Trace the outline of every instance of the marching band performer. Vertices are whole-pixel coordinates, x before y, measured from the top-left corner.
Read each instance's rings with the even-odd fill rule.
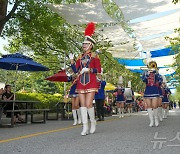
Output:
[[[71,98],[72,104],[72,112],[74,121],[73,126],[78,125],[76,124],[81,124],[81,115],[79,105],[79,96],[77,92],[75,91],[76,89],[77,84],[76,82],[78,81],[75,81],[75,76],[71,76],[68,80],[68,81],[72,81],[72,83],[69,93],[69,97]]]
[[[116,102],[118,109],[119,114],[119,118],[124,117],[124,107],[125,99],[124,94],[125,88],[123,86],[123,79],[121,75],[119,78],[117,90],[116,88],[114,92],[117,92]]]
[[[89,23],[86,28],[85,31],[85,39],[82,45],[83,52],[78,58],[76,62],[74,62],[74,55],[70,53],[69,57],[71,61],[71,66],[74,72],[78,74],[77,81],[77,85],[76,90],[79,95],[81,107],[80,107],[83,126],[83,131],[82,129],[81,135],[84,136],[88,134],[88,119],[87,114],[88,112],[90,118],[91,124],[90,133],[94,133],[96,129],[96,125],[95,114],[93,105],[93,101],[95,94],[98,90],[98,84],[96,76],[97,73],[101,73],[101,67],[100,60],[97,54],[93,53],[92,50],[96,42],[95,41],[91,36],[93,35],[95,28],[95,24],[93,23]]]
[[[163,110],[162,114],[163,112],[163,118],[167,119],[165,118],[167,118],[167,114],[169,109],[168,110],[169,102],[169,96],[171,93],[170,89],[168,88],[166,84],[166,80],[164,76],[163,78],[162,90],[163,94],[162,103]]]
[[[134,92],[131,87],[131,81],[128,81],[128,88],[125,88],[125,90],[124,94],[126,102],[128,113],[129,116],[131,116],[132,112],[132,105],[134,101]]]
[[[160,121],[163,121],[162,116],[162,100],[163,96],[162,91],[162,83],[163,79],[161,75],[159,73],[159,82],[158,80],[156,84],[158,85],[159,94],[158,103],[158,116]]]
[[[160,80],[160,77],[158,72],[157,71],[157,63],[154,61],[150,61],[147,66],[148,67],[148,71],[144,72],[144,73],[142,77],[143,82],[147,83],[146,84],[145,90],[144,93],[144,98],[147,105],[147,109],[150,121],[149,127],[150,126],[151,128],[154,124],[155,121],[155,126],[157,126],[159,125],[158,116],[158,106],[159,92],[157,82],[161,81]]]

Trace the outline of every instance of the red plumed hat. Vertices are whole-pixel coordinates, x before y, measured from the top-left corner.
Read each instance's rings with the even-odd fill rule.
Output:
[[[85,39],[83,43],[92,43],[93,45],[97,42],[92,38],[93,33],[94,35],[95,29],[95,23],[91,22],[89,23],[88,23],[84,33],[85,37]]]

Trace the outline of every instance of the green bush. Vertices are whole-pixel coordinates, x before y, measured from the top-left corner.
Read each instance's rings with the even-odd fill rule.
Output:
[[[63,101],[63,96],[61,95],[53,95],[49,94],[37,93],[16,93],[16,100],[26,100],[31,101],[29,100],[34,101],[40,101],[40,103],[39,104],[35,104],[35,107],[38,108],[51,108],[55,107],[55,106],[58,102]]]

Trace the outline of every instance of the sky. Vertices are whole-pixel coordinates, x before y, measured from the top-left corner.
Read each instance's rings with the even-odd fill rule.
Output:
[[[8,44],[7,38],[6,40],[5,40],[0,37],[0,53],[4,54],[8,54],[8,52],[3,49],[3,46]],[[8,9],[7,7],[8,12],[12,9],[13,5],[9,5],[8,3]]]
[[[0,53],[5,54],[7,54],[7,50],[6,52],[3,48],[3,46],[8,44],[8,41],[3,39],[0,37]]]

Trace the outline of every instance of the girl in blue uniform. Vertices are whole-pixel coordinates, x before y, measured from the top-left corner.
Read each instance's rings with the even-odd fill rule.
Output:
[[[163,96],[162,91],[162,81],[163,79],[161,75],[159,73],[159,81],[157,81],[158,88],[159,92],[159,96],[160,95],[158,99],[158,116],[160,121],[163,121],[162,116],[162,100]]]
[[[123,86],[123,80],[121,75],[119,78],[119,80],[117,90],[116,88],[114,92],[117,92],[116,102],[119,114],[119,118],[124,117],[124,107],[125,99],[124,95],[125,89]]]
[[[72,77],[68,79],[70,80],[68,81],[72,81],[73,83],[70,89],[69,94],[70,99],[71,97],[72,105],[72,112],[74,121],[73,125],[81,124],[81,116],[79,104],[80,100],[79,102],[79,96],[77,92],[76,93],[76,88],[77,84],[76,81],[73,80],[76,78]]]
[[[159,91],[157,82],[161,81],[160,80],[160,77],[158,72],[157,71],[157,63],[154,61],[150,61],[147,67],[148,67],[148,71],[144,72],[143,76],[142,77],[143,83],[144,81],[146,85],[144,93],[144,98],[147,105],[147,109],[150,121],[149,127],[150,126],[151,128],[154,124],[155,121],[155,126],[157,126],[159,125],[158,116],[158,104],[159,96]]]
[[[169,103],[169,96],[171,93],[170,89],[166,86],[166,83],[163,83],[163,90],[162,88],[163,94],[162,102],[163,112],[163,118],[165,118],[166,120],[167,116]]]

